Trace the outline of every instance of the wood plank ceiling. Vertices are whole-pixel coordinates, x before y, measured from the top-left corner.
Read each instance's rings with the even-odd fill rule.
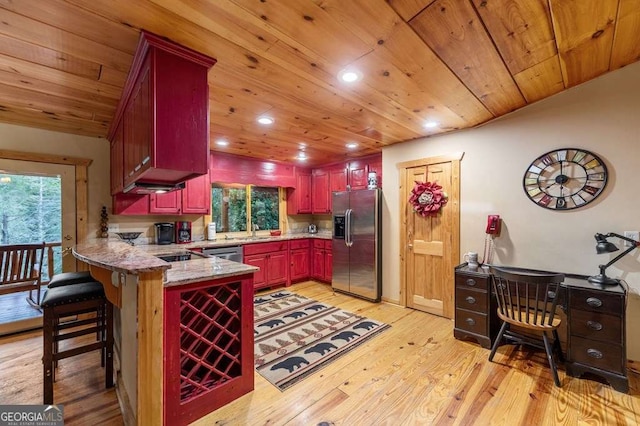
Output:
[[[640,0],[150,0],[0,0],[0,121],[90,136],[105,137],[120,97],[142,28],[214,57],[218,62],[209,73],[212,149],[247,156],[293,162],[303,146],[309,167],[378,152],[385,146],[425,136],[473,127],[640,59]],[[336,77],[343,69],[356,69],[363,78],[349,86]],[[266,113],[276,120],[270,127],[257,124],[256,118]],[[230,143],[224,149],[214,143],[221,138]],[[351,151],[344,146],[349,141],[359,144]],[[423,126],[428,120],[439,123],[433,128]]]

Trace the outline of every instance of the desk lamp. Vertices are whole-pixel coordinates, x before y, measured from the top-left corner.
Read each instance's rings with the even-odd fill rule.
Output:
[[[588,281],[594,284],[607,285],[618,285],[620,280],[607,277],[605,274],[605,270],[610,266],[640,245],[640,242],[630,238],[614,233],[609,233],[605,235],[598,233],[594,235],[597,242],[596,249],[597,254],[611,253],[619,250],[617,246],[606,240],[610,237],[616,237],[631,243],[630,247],[615,257],[605,265],[599,265],[600,274],[589,277]]]

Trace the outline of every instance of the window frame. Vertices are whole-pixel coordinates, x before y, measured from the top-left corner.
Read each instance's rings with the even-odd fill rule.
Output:
[[[249,184],[236,184],[216,182],[212,182],[211,187],[211,191],[215,188],[228,188],[245,189],[245,195],[246,223],[245,221],[246,230],[242,231],[231,231],[217,230],[222,233],[234,235],[251,233],[252,225],[252,207],[251,203],[252,197],[252,189],[256,187],[261,188],[276,188],[278,191],[278,229],[259,229],[259,231],[265,231],[280,230],[284,232],[286,211],[286,188],[278,186],[273,186]],[[215,216],[216,207],[213,201],[213,195],[212,193],[211,202],[211,213],[208,221],[213,221]]]

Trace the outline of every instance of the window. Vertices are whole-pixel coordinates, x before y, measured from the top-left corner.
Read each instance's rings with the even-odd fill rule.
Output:
[[[260,230],[274,230],[279,229],[279,188],[273,187],[261,187],[249,185],[213,185],[212,190],[212,219],[216,224],[217,232],[240,232],[250,230],[253,224],[257,225]]]

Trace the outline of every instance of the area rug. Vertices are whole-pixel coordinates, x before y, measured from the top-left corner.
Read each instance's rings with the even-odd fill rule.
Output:
[[[284,390],[327,365],[334,360],[389,328],[388,324],[362,317],[324,303],[287,291],[282,291],[254,297],[255,369],[271,383],[280,389]]]

